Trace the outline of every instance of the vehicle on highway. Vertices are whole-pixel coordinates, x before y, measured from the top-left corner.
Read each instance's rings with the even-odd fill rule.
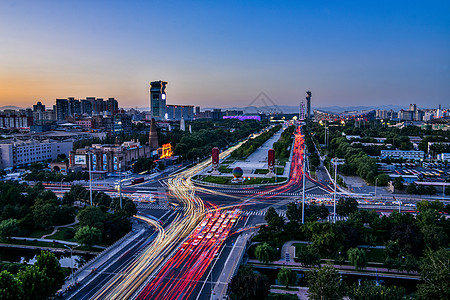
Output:
[[[144,177],[138,177],[140,178],[135,178],[131,180],[131,183],[132,185],[144,182],[145,178],[144,180]]]

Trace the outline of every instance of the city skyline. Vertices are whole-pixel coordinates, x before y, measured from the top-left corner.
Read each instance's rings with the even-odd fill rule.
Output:
[[[149,82],[157,80],[168,80],[167,101],[172,104],[190,104],[203,107],[245,107],[262,91],[267,93],[276,104],[296,106],[304,99],[306,90],[312,90],[312,107],[329,106],[387,105],[392,104],[406,106],[411,102],[427,109],[450,103],[450,18],[447,14],[450,4],[444,1],[434,1],[428,4],[379,2],[371,4],[331,3],[318,4],[289,2],[282,6],[274,2],[229,2],[225,4],[201,2],[192,3],[180,2],[160,3],[82,2],[76,3],[16,1],[7,1],[0,4],[0,34],[2,41],[0,48],[0,106],[11,105],[30,107],[38,101],[48,105],[53,104],[57,98],[116,97],[122,107],[149,107]]]

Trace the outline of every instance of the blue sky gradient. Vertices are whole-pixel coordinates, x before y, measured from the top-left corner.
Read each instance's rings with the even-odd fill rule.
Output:
[[[435,107],[439,104],[450,106],[450,1],[194,1],[19,1],[5,0],[0,2],[0,105],[10,104],[28,106],[39,100],[51,105],[56,98],[93,96],[102,97],[116,97],[122,107],[148,107],[148,82],[161,79],[168,81],[168,104],[190,104],[208,107],[246,106],[263,90],[279,105],[297,105],[309,88],[313,93],[313,106],[385,105],[389,104],[406,105],[416,103],[421,107]]]

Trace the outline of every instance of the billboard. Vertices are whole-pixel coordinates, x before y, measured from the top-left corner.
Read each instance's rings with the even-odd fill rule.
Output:
[[[75,160],[74,164],[82,165],[86,165],[87,163],[86,155],[75,155]]]
[[[162,145],[162,156],[161,154],[160,159],[166,158],[170,158],[173,155],[172,148],[170,143],[167,143]]]

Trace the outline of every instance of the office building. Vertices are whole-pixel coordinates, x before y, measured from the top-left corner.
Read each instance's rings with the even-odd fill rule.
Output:
[[[310,121],[311,115],[311,95],[312,95],[311,91],[308,90],[306,93],[307,94],[306,99],[306,120],[309,121]]]
[[[70,152],[69,160],[69,164],[71,167],[76,166],[81,166],[84,170],[89,170],[89,152],[92,156],[91,170],[97,172],[115,172],[119,170],[119,165],[122,170],[129,168],[139,158],[144,157],[148,158],[152,156],[152,152],[149,145],[142,145],[137,141],[128,141],[120,145],[104,144],[95,144],[91,147],[81,148]]]
[[[166,107],[166,85],[169,83],[159,80],[161,81],[155,81],[150,83],[150,105],[151,117],[157,120],[161,120],[165,119]]]
[[[49,160],[54,160],[61,154],[69,155],[69,153],[73,147],[73,141],[52,141],[48,140],[44,141],[28,140],[30,141],[4,141],[0,142],[1,162],[1,168],[8,168],[30,164],[34,162],[39,162]]]
[[[111,118],[113,118],[113,128],[112,132],[115,134],[126,133],[131,133],[132,127],[131,116],[124,114],[118,114]]]
[[[188,105],[166,105],[166,110],[165,119],[168,120],[181,120],[181,118],[184,118],[184,120],[193,120],[194,116],[194,106]]]

